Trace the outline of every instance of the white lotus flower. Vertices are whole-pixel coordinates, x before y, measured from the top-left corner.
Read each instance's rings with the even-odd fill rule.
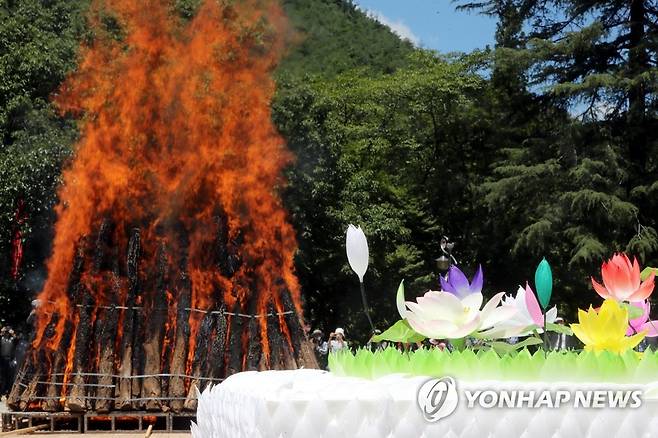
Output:
[[[451,293],[442,291],[429,291],[422,297],[418,297],[416,302],[406,301],[404,310],[400,312],[402,319],[406,318],[412,328],[417,332],[429,338],[442,339],[458,339],[474,334],[479,331],[497,327],[500,323],[514,316],[517,312],[516,308],[498,306],[504,296],[504,292],[497,294],[481,309],[484,297],[481,293],[473,293],[460,298]]]
[[[510,295],[504,297],[502,307],[513,308],[517,310],[516,314],[512,317],[500,323],[495,327],[485,332],[481,333],[481,337],[492,338],[505,338],[515,336],[525,336],[530,334],[534,329],[539,333],[543,333],[544,319],[536,296],[528,284],[525,289],[520,285],[515,298]],[[554,323],[557,317],[557,310],[555,306],[546,312],[546,319],[547,323]]]
[[[352,269],[358,276],[361,283],[363,282],[363,278],[368,268],[369,254],[367,239],[361,228],[350,224],[347,231],[346,240],[346,250],[349,264]]]

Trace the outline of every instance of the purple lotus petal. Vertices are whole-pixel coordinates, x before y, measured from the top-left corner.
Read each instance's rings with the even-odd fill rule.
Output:
[[[454,293],[461,298],[465,297],[471,293],[469,281],[462,271],[454,265],[450,267],[448,275],[448,280],[455,292]]]
[[[438,277],[440,278],[441,290],[452,293],[452,294],[456,294],[456,292],[452,285],[450,283],[448,279],[448,278],[447,274],[446,277],[440,276]]]
[[[479,265],[478,269],[475,274],[470,285],[470,293],[481,293],[483,285],[483,273],[481,265]]]

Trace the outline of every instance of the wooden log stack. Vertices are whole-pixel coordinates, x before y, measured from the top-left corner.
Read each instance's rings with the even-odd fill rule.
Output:
[[[217,383],[230,374],[248,370],[307,368],[317,367],[315,356],[289,292],[283,287],[275,300],[268,304],[268,315],[258,314],[259,290],[251,290],[245,299],[224,303],[221,294],[214,290],[211,308],[192,309],[192,281],[186,270],[187,256],[182,245],[162,238],[145,241],[147,233],[135,227],[126,227],[125,239],[121,239],[121,229],[107,220],[102,222],[96,235],[81,240],[70,274],[67,295],[71,303],[69,315],[51,314],[40,345],[33,345],[28,353],[7,401],[9,408],[18,411],[65,411],[105,413],[118,410],[179,411],[196,409],[196,388],[203,390],[208,384]],[[219,275],[229,278],[240,270],[239,238],[229,241],[225,220],[218,216],[213,265]],[[61,318],[65,318],[64,331],[57,339],[55,331]],[[60,339],[57,349],[47,348],[47,340]],[[266,318],[266,340],[262,339],[262,318]],[[199,322],[193,340],[191,326],[193,321]],[[268,343],[269,357],[264,350],[264,340]],[[181,233],[181,242],[187,238]]]

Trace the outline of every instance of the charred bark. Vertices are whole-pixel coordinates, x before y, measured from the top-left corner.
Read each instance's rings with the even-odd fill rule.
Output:
[[[201,323],[197,334],[194,354],[192,362],[192,376],[197,377],[203,377],[205,369],[207,369],[207,363],[206,359],[209,351],[209,338],[212,331],[213,323],[213,315],[210,313],[206,313]],[[201,381],[197,378],[192,380],[188,389],[188,393],[184,405],[184,409],[189,410],[196,410],[197,405],[196,392],[200,385]]]
[[[290,293],[287,289],[283,289],[281,295],[282,304],[284,309],[294,312],[286,315],[285,320],[291,335],[294,356],[298,367],[311,368],[319,368],[317,360],[310,342],[306,337],[301,320],[295,309]]]
[[[317,366],[313,352],[304,334],[302,321],[296,313],[292,298],[281,281],[278,285],[280,295],[266,307],[268,315],[260,315],[258,289],[242,278],[239,288],[254,291],[227,308],[220,298],[212,305],[213,312],[191,314],[192,298],[192,281],[188,276],[185,252],[170,250],[162,243],[145,246],[146,257],[142,255],[142,237],[139,229],[131,230],[125,261],[121,261],[112,223],[104,221],[92,246],[82,238],[72,267],[68,287],[71,313],[67,314],[63,333],[54,333],[61,315],[51,315],[40,346],[28,355],[7,403],[14,410],[37,409],[51,411],[66,410],[81,412],[94,408],[99,414],[114,410],[196,410],[196,388],[202,390],[210,383],[244,370],[283,369]],[[217,219],[216,247],[208,247],[207,268],[233,278],[243,262],[239,253],[242,236],[238,233],[232,239],[223,219]],[[184,229],[169,248],[187,247]],[[215,285],[214,297],[221,297],[227,292]],[[275,309],[292,310],[292,314],[278,315]],[[58,338],[60,344],[53,350],[47,348]],[[155,260],[154,266],[144,266],[143,260]],[[197,339],[190,343],[192,328]],[[173,377],[157,376],[168,371]],[[265,343],[269,346],[267,355],[263,348]]]
[[[84,282],[80,281],[79,286],[73,288],[72,301],[75,305],[78,301],[78,316],[73,369],[72,388],[65,407],[72,412],[83,412],[91,407],[88,401],[86,384],[88,380],[84,374],[89,373],[90,355],[95,352],[91,341],[96,308],[99,303],[95,303],[93,295]],[[99,275],[103,265],[111,231],[111,223],[105,219],[100,227],[93,254],[93,263],[91,268],[92,276],[92,287],[98,287],[95,277]]]
[[[133,229],[131,237],[129,241],[126,268],[127,268],[128,288],[125,305],[123,317],[123,335],[121,340],[119,374],[121,376],[118,382],[118,387],[117,394],[118,400],[115,407],[122,410],[129,410],[133,408],[133,404],[129,401],[132,397],[132,385],[134,379],[130,378],[133,374],[133,355],[135,340],[135,331],[138,312],[134,309],[140,285],[139,272],[139,265],[141,250],[140,229]]]
[[[243,345],[242,339],[243,335],[243,324],[244,318],[237,316],[237,314],[242,313],[239,303],[236,303],[232,310],[233,315],[230,318],[229,347],[230,354],[228,356],[228,360],[226,372],[226,376],[229,376],[238,372],[242,371]]]
[[[42,342],[43,347],[37,350],[33,350],[29,356],[31,363],[24,368],[24,375],[21,382],[14,385],[7,401],[8,406],[15,410],[24,411],[37,409],[41,407],[39,403],[35,403],[36,398],[45,395],[46,391],[42,384],[39,384],[44,375],[48,375],[53,361],[52,353],[45,346],[56,335],[55,330],[60,318],[59,314],[54,313],[44,333],[44,338]]]
[[[148,313],[147,334],[144,350],[145,359],[144,368],[144,377],[142,388],[142,398],[146,399],[145,405],[147,410],[153,411],[169,408],[159,400],[162,396],[160,377],[150,377],[161,373],[161,357],[165,326],[167,315],[166,289],[168,270],[166,248],[163,242],[158,249],[157,275],[154,295],[145,309]]]
[[[72,338],[75,328],[72,321],[66,321],[63,335],[55,355],[53,366],[50,371],[51,378],[51,382],[55,383],[50,385],[47,390],[47,395],[48,399],[44,401],[43,406],[44,411],[53,412],[61,410],[64,397],[70,392],[71,388],[68,378],[64,373],[72,371],[67,367],[68,355],[71,345]],[[74,261],[69,280],[69,293],[72,303],[76,303],[79,299],[80,293],[80,284],[82,272],[84,265],[84,250],[83,245],[79,245]],[[61,383],[61,386],[56,383]]]
[[[227,331],[227,320],[224,311],[224,306],[218,311],[220,312],[213,315],[213,322],[212,339],[209,350],[208,361],[208,371],[207,376],[214,378],[222,378],[224,374],[224,362]]]
[[[171,403],[171,407],[174,412],[180,412],[183,408],[186,394],[185,387],[185,379],[179,376],[186,374],[186,365],[188,353],[188,346],[190,334],[189,319],[189,308],[191,304],[191,286],[190,281],[186,273],[182,272],[180,282],[177,312],[175,342],[173,347],[170,371],[173,376],[170,380],[169,385],[169,396],[173,399]]]
[[[235,239],[230,239],[229,234],[229,230],[224,216],[216,217],[217,229],[217,236],[215,245],[217,265],[220,273],[227,278],[231,278],[239,269],[242,262],[238,249],[242,238],[240,233]]]
[[[98,315],[96,322],[96,344],[99,351],[98,374],[100,375],[96,381],[99,385],[96,393],[95,410],[100,413],[108,412],[113,409],[114,405],[113,399],[114,393],[112,386],[113,381],[115,358],[114,356],[115,338],[117,334],[117,327],[119,316],[119,312],[116,308],[117,302],[120,292],[118,272],[111,275],[111,288],[108,305],[110,309],[100,309]]]
[[[278,370],[285,369],[285,363],[283,347],[283,338],[281,334],[281,330],[278,324],[278,318],[276,317],[267,316],[267,334],[270,353],[269,362],[269,368],[271,369]],[[268,307],[268,314],[275,313],[273,305],[271,303]]]
[[[260,333],[261,327],[259,318],[253,317],[249,319],[248,330],[248,347],[246,363],[246,370],[253,371],[258,370],[261,362],[262,350],[261,334]],[[257,311],[257,300],[254,296],[251,301],[250,312],[251,315],[256,315]]]
[[[74,328],[72,322],[66,321],[63,335],[58,349],[54,354],[54,361],[51,370],[50,379],[53,384],[49,385],[46,394],[47,399],[43,403],[43,410],[47,412],[56,412],[61,410],[62,406],[63,396],[68,393],[70,389],[65,374],[69,349]],[[61,386],[56,383],[61,383]]]

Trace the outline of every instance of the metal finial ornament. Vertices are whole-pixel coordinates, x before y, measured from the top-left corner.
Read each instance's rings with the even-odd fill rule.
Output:
[[[436,259],[437,268],[441,272],[447,272],[452,264],[457,265],[457,261],[452,254],[453,249],[455,244],[446,236],[443,236],[440,242],[440,247],[442,252],[441,256]]]

